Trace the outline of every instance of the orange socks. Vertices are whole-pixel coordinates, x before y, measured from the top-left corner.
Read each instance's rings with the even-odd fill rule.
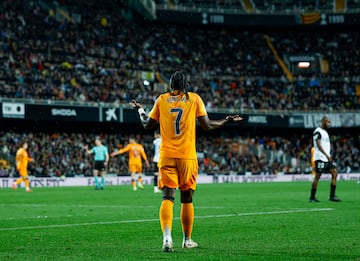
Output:
[[[182,203],[181,206],[181,211],[180,215],[182,226],[182,230],[186,238],[191,238],[192,230],[193,230],[194,214],[194,210],[193,203]]]
[[[166,226],[170,231],[171,233],[172,229],[173,212],[173,208],[174,204],[172,201],[168,200],[163,200],[161,204],[160,209],[159,216],[160,214],[160,220],[161,228],[163,233],[165,232]]]
[[[186,238],[191,238],[193,228],[194,216],[194,210],[193,203],[182,203],[181,206],[181,211],[180,215],[182,227],[182,230]],[[174,204],[172,201],[168,200],[163,200],[161,204],[160,211],[160,220],[161,228],[163,233],[168,229],[171,234],[172,228],[173,212],[173,208]]]

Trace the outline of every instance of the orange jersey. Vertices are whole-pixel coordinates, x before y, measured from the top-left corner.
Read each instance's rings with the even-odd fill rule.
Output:
[[[185,94],[174,96],[169,93],[165,93],[159,96],[148,116],[153,119],[160,122],[160,129],[162,140],[160,148],[160,157],[191,159],[197,159],[196,152],[196,120],[198,117],[207,115],[204,103],[200,96],[196,93],[188,92],[188,100]]]
[[[142,145],[137,143],[130,143],[124,148],[119,150],[118,153],[121,154],[127,152],[129,153],[129,165],[136,164],[142,164],[142,158],[145,160],[147,160],[147,156],[144,149]]]
[[[33,161],[33,159],[29,157],[27,151],[23,148],[19,148],[16,154],[16,164],[17,170],[26,170],[29,162]]]

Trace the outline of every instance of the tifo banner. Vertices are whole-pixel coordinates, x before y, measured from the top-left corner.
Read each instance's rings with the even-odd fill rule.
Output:
[[[321,17],[321,14],[318,12],[314,12],[316,13],[306,13],[301,15],[301,20],[302,24],[313,24],[319,21],[320,21]]]
[[[197,183],[202,184],[229,183],[250,183],[273,182],[297,182],[301,181],[306,182],[312,182],[313,178],[311,174],[301,174],[297,175],[246,175],[242,176],[232,175],[199,175]],[[46,178],[30,177],[31,186],[32,188],[51,187],[60,187],[83,186],[95,186],[93,177],[83,177],[61,178],[56,177],[52,178]],[[131,179],[130,175],[125,177],[106,177],[106,182],[105,186],[119,186],[126,185],[131,186]],[[353,173],[351,174],[339,174],[338,179],[340,181],[356,181],[360,182],[360,173]],[[0,188],[11,188],[13,183],[17,178],[0,178]],[[143,176],[143,185],[153,185],[153,177],[147,176]],[[331,180],[331,174],[325,174],[321,176],[321,181],[327,180]]]

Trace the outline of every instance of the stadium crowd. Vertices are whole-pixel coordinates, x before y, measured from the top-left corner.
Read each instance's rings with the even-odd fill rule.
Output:
[[[311,143],[311,136],[303,134],[294,133],[292,137],[261,135],[256,135],[251,132],[240,135],[226,130],[216,135],[200,135],[197,141],[197,147],[199,163],[199,172],[207,174],[230,174],[241,175],[248,173],[265,175],[282,173],[287,174],[310,173]],[[29,165],[31,175],[42,176],[67,176],[82,175],[91,176],[94,162],[92,156],[86,155],[84,145],[94,146],[96,134],[78,133],[55,133],[35,132],[25,133],[0,131],[0,152],[1,158],[8,159],[9,165],[8,175],[15,175],[14,157],[21,141],[27,140],[29,145],[29,155],[35,159],[34,163]],[[332,135],[334,153],[334,157],[340,173],[348,173],[354,171],[360,171],[360,137],[341,135]],[[104,145],[108,147],[110,153],[126,145],[131,134],[125,133],[107,134],[101,136]],[[128,160],[127,155],[111,158],[107,172],[116,175],[128,175]],[[153,135],[137,133],[134,139],[143,145],[150,161],[153,156]],[[144,167],[144,172],[151,174],[156,170]]]
[[[151,104],[159,92],[152,84],[147,86],[142,83],[141,72],[156,72],[155,82],[166,82],[170,74],[177,69],[182,69],[190,75],[191,89],[198,92],[207,103],[208,110],[226,109],[247,110],[324,110],[345,110],[359,108],[359,98],[356,94],[356,86],[360,84],[359,71],[360,52],[357,47],[359,39],[359,31],[336,31],[330,34],[323,32],[296,31],[243,30],[163,25],[137,19],[126,19],[119,10],[122,6],[91,1],[84,3],[80,9],[75,2],[65,1],[67,5],[45,6],[42,1],[25,1],[7,0],[0,3],[0,93],[1,98],[23,98],[35,100],[53,100],[124,104],[135,98],[145,104]],[[294,81],[289,81],[280,66],[266,40],[267,35],[280,55],[322,54],[329,62],[329,73],[294,73]],[[57,19],[60,13],[59,9],[66,13],[61,19]],[[75,14],[79,14],[81,18],[77,20]]]
[[[6,0],[0,2],[0,98],[13,98],[49,101],[55,100],[69,102],[126,104],[134,98],[144,104],[151,104],[160,92],[152,84],[144,86],[141,72],[154,72],[154,82],[166,82],[173,70],[182,69],[190,76],[190,88],[202,96],[208,110],[229,109],[240,111],[252,110],[270,111],[277,110],[326,111],[359,109],[360,99],[356,92],[360,82],[359,30],[339,30],[329,34],[324,31],[280,30],[259,29],[253,30],[172,25],[143,21],[135,16],[129,20],[123,10],[122,1],[81,1],[81,7],[77,6],[77,1],[62,1],[57,2]],[[200,136],[197,141],[201,173],[229,173],[243,174],[247,172],[267,174],[310,172],[310,155],[311,139],[301,134],[296,134],[292,137],[248,134],[244,135],[230,135],[225,131],[221,136]],[[8,159],[11,164],[10,174],[14,176],[13,158],[20,141],[25,138],[29,140],[29,150],[35,161],[30,172],[37,175],[54,176],[91,175],[93,159],[85,154],[83,148],[84,144],[92,145],[96,134],[74,133],[55,133],[35,132],[25,133],[0,131],[0,145],[2,158]],[[270,40],[280,56],[287,55],[320,54],[330,63],[328,73],[295,73],[291,82],[279,65],[266,39]],[[341,173],[359,169],[359,137],[339,135],[334,137],[335,158]],[[127,143],[130,134],[104,134],[104,143],[111,151]],[[111,160],[108,172],[123,175],[127,174],[127,157],[119,157]],[[152,136],[138,134],[136,140],[143,144],[150,160],[152,156]]]

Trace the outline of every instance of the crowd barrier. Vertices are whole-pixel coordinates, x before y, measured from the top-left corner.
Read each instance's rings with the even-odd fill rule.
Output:
[[[138,123],[138,117],[135,110],[122,107],[109,107],[101,105],[95,107],[91,106],[69,106],[65,105],[61,106],[57,105],[33,104],[17,102],[0,102],[0,119],[23,119],[33,121],[85,122],[100,123],[98,122],[124,123],[129,124]],[[252,127],[268,127],[291,128],[316,128],[324,115],[324,112],[309,112],[305,113],[299,112],[274,112],[273,114],[265,113],[245,113],[239,112],[244,119],[241,125]],[[360,113],[348,111],[339,113],[331,112],[326,113],[330,120],[333,128],[347,128],[360,127]],[[216,119],[222,118],[230,112],[221,113],[209,111],[209,117]]]
[[[237,175],[199,175],[197,183],[199,184],[233,183],[250,183],[273,182],[312,182],[313,178],[312,174],[297,174],[295,175],[245,175],[241,176]],[[94,186],[94,181],[93,177],[68,177],[64,178],[56,177],[48,177],[44,178],[34,177],[30,177],[31,186],[32,188],[51,187],[64,187],[87,186]],[[114,186],[131,185],[131,176],[112,176],[110,177],[106,177],[106,186]],[[338,177],[338,181],[355,181],[360,182],[360,173],[356,173],[346,174],[340,173]],[[0,188],[11,188],[13,183],[17,178],[0,178]],[[153,177],[149,176],[143,176],[143,185],[153,185]],[[331,174],[323,174],[320,181],[331,180]]]

